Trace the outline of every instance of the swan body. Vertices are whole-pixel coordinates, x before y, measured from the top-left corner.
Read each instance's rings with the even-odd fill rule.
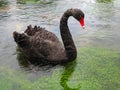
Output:
[[[60,31],[63,42],[63,44],[60,42],[56,35],[51,32],[48,31],[43,28],[42,28],[38,26],[32,27],[30,24],[27,28],[24,32],[24,33],[13,32],[13,36],[15,41],[17,44],[22,50],[28,56],[32,58],[36,58],[35,59],[30,61],[35,62],[47,62],[55,64],[62,63],[63,63],[74,60],[77,56],[77,51],[75,46],[71,35],[68,27],[67,22],[69,17],[72,16],[77,20],[79,21],[83,28],[84,28],[84,14],[81,10],[77,9],[68,9],[63,15],[60,21]]]

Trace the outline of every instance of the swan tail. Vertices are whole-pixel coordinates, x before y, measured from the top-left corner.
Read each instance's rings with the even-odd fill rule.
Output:
[[[13,31],[13,35],[15,42],[19,45],[17,46],[23,47],[27,47],[28,45],[28,41],[29,37],[23,33],[21,34],[15,31],[14,33]]]

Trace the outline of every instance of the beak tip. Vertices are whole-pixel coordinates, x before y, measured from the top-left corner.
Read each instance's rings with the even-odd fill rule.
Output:
[[[85,29],[85,26],[82,26],[83,29]]]

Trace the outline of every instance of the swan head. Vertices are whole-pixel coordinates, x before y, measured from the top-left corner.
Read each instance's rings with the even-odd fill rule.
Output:
[[[85,28],[84,19],[85,16],[83,12],[79,9],[71,9],[72,11],[72,15],[75,19],[79,21],[81,26],[83,27],[81,28]]]

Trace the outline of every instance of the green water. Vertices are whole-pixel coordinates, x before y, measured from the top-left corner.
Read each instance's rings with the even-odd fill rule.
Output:
[[[120,0],[0,0],[0,90],[120,90],[120,33],[119,35],[120,29],[120,24],[119,26],[120,21],[119,17],[120,17]],[[39,25],[54,33],[61,39],[59,31],[59,21],[64,11],[69,8],[79,8],[84,11],[85,15],[85,25],[87,29],[83,30],[77,21],[71,17],[68,24],[76,46],[78,51],[78,55],[76,60],[67,64],[62,66],[58,65],[53,67],[48,65],[40,67],[29,64],[23,56],[17,49],[16,44],[13,39],[12,34],[14,30],[19,32],[24,31],[29,24],[35,25]]]
[[[50,75],[46,76],[39,77],[33,80],[29,80],[25,72],[17,71],[15,71],[7,67],[0,67],[0,88],[2,88],[2,90],[64,90],[62,89],[67,90],[119,90],[120,88],[120,74],[119,69],[120,71],[120,64],[119,66],[120,60],[120,53],[112,50],[99,48],[80,48],[79,51],[78,56],[76,60],[67,64],[63,66],[57,66],[49,68],[52,72]],[[37,75],[37,71],[33,73]],[[45,71],[49,73],[48,69],[47,71],[46,69]]]

